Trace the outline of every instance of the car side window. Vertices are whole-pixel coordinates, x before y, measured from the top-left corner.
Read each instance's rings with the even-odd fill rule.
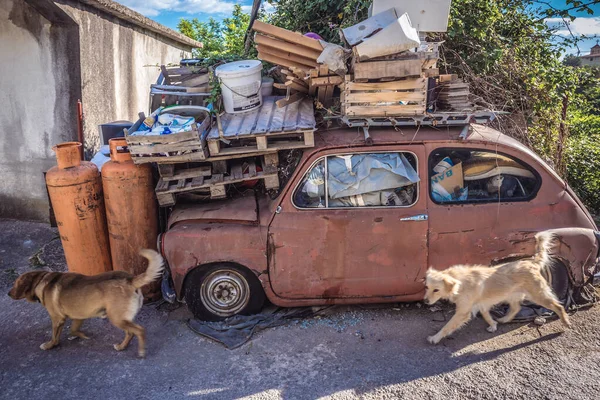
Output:
[[[430,194],[433,201],[437,203],[474,203],[506,201],[524,201],[532,199],[536,194],[541,182],[538,176],[531,167],[512,157],[491,151],[464,149],[439,149],[431,153],[429,160],[430,186]]]
[[[389,153],[373,153],[343,154],[325,157],[314,164],[295,191],[293,199],[295,205],[300,208],[337,208],[360,207],[409,207],[415,204],[418,198],[418,184],[420,180],[417,170],[417,160],[414,154],[407,152],[393,152]]]

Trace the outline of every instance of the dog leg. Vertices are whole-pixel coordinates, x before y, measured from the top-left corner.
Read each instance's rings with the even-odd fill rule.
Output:
[[[487,308],[485,309],[481,309],[480,312],[485,321],[487,322],[489,326],[487,329],[488,332],[492,333],[496,331],[497,329],[497,323],[492,317],[490,314],[488,309]]]
[[[54,347],[59,344],[59,339],[63,329],[65,322],[65,318],[58,320],[53,320],[52,323],[53,332],[51,340],[40,345],[40,349],[44,350],[48,350]]]
[[[73,340],[79,337],[80,338],[85,339],[89,339],[89,337],[84,334],[84,333],[80,331],[81,326],[85,320],[75,319],[72,322],[70,330],[70,335],[67,340]]]
[[[548,297],[543,291],[541,294],[531,297],[531,300],[535,303],[541,306],[549,309],[556,313],[560,317],[561,321],[566,328],[571,328],[569,317],[564,308],[555,298]]]
[[[120,344],[116,344],[113,346],[117,351],[121,351],[127,348],[130,342],[134,335],[132,333],[128,332],[126,332],[126,335],[124,339]]]
[[[145,332],[144,328],[139,325],[127,320],[123,320],[116,324],[115,325],[126,332],[126,336],[122,343],[118,345],[115,345],[115,349],[119,351],[127,347],[133,335],[137,336],[138,342],[138,356],[143,358],[145,355]]]
[[[520,301],[509,302],[510,309],[504,317],[498,319],[498,322],[503,323],[507,323],[513,320],[516,315],[518,314],[521,309],[521,306]]]
[[[437,344],[445,337],[449,335],[458,329],[469,321],[471,317],[471,310],[458,312],[458,309],[450,320],[436,335],[428,337],[428,341],[432,344]]]

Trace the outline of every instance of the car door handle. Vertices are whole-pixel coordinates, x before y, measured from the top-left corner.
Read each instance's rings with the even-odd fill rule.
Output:
[[[426,214],[419,214],[421,215],[416,215],[414,216],[401,218],[400,221],[427,221],[428,219],[428,215]]]

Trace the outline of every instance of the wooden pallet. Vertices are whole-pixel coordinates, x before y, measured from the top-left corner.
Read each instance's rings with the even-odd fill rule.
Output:
[[[437,67],[437,63],[439,55],[439,51],[428,51],[424,52],[406,52],[395,55],[381,57],[360,63],[355,51],[352,61],[352,70],[355,82],[391,81],[403,78],[414,77],[435,77],[439,76],[439,70]]]
[[[343,87],[341,101],[343,115],[355,117],[379,117],[406,116],[424,114],[426,109],[427,91],[427,78],[415,78],[384,82],[360,83],[352,80],[352,76],[347,75]]]
[[[221,130],[218,124],[212,129],[207,138],[208,145],[211,158],[221,156],[245,154],[251,156],[255,153],[310,147],[314,147],[314,132],[316,128],[312,100],[307,98],[283,107],[278,107],[276,102],[283,97],[271,97],[264,97],[262,107],[247,113],[233,114],[226,114],[220,119]],[[230,142],[230,147],[224,146],[225,142]]]
[[[196,192],[209,190],[211,199],[221,199],[226,197],[226,187],[227,185],[262,179],[266,188],[270,190],[279,188],[278,167],[278,155],[275,153],[263,156],[261,161],[262,167],[262,171],[257,171],[256,164],[251,161],[248,165],[248,172],[243,174],[243,160],[238,160],[231,162],[229,167],[225,173],[218,173],[205,167],[178,171],[170,176],[161,176],[155,190],[159,204],[162,207],[172,206],[176,204],[176,195],[180,193]]]
[[[208,152],[206,142],[206,135],[211,125],[211,117],[205,118],[199,128],[193,123],[191,131],[170,134],[168,135],[132,135],[130,134],[137,131],[145,118],[144,113],[139,113],[140,119],[129,130],[125,129],[125,137],[133,160],[135,164],[141,164],[154,162],[171,164],[176,163],[203,161],[208,157]]]

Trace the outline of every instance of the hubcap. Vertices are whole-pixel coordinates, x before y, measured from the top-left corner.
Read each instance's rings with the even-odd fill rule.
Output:
[[[201,300],[204,305],[210,312],[223,317],[227,317],[235,314],[243,310],[247,305],[249,301],[250,293],[249,285],[244,277],[236,271],[231,269],[222,269],[213,272],[204,279],[200,289]]]

